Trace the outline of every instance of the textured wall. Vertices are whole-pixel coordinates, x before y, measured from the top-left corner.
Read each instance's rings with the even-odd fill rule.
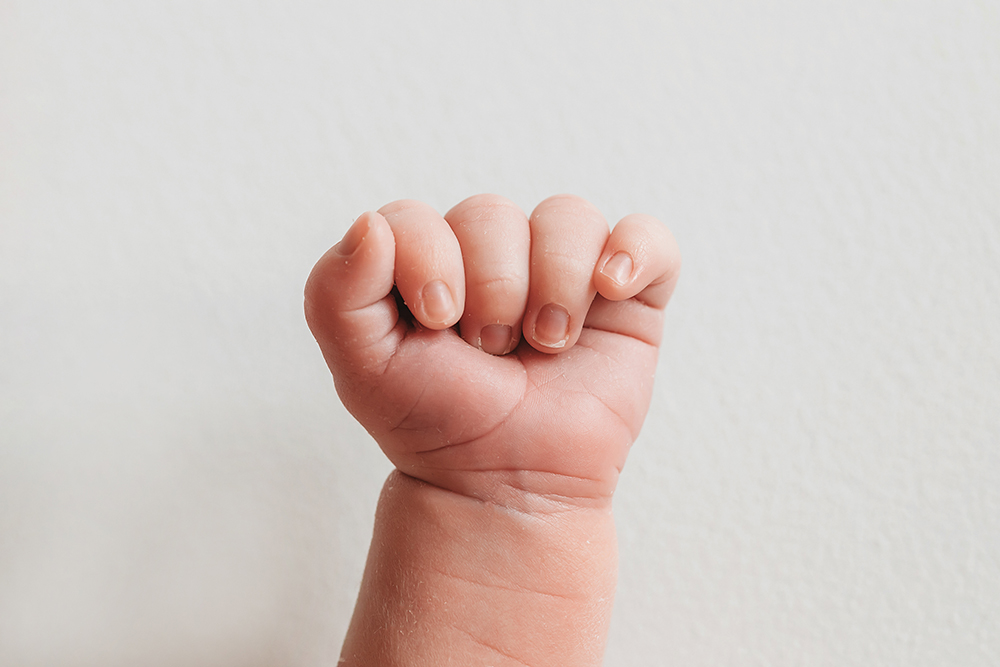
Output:
[[[471,193],[497,191],[529,210],[546,195],[567,191],[589,198],[612,220],[638,210],[666,220],[680,241],[686,265],[669,320],[653,409],[619,486],[621,581],[607,665],[802,665],[983,666],[1000,664],[1000,9],[993,0],[670,1],[666,2],[276,3],[0,2],[0,666],[332,665],[354,601],[385,461],[341,407],[301,314],[301,286],[313,262],[360,212],[402,197],[422,198],[443,211]]]

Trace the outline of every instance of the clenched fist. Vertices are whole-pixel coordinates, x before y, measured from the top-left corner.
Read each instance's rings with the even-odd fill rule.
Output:
[[[360,216],[343,239],[315,266],[306,287],[306,317],[332,372],[340,398],[402,473],[456,493],[529,511],[543,510],[551,503],[591,506],[609,502],[629,447],[637,435],[648,407],[665,307],[675,286],[681,262],[675,241],[664,225],[645,215],[628,215],[611,230],[594,206],[573,196],[556,196],[539,203],[529,218],[506,198],[483,194],[463,201],[442,217],[428,205],[404,199]]]

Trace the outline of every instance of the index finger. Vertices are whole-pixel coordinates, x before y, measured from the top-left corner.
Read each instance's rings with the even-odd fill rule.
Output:
[[[378,211],[390,225],[395,239],[395,284],[404,302],[419,322],[428,329],[446,329],[457,323],[465,305],[465,279],[460,246],[448,223],[429,205],[414,200],[400,200],[382,207]]]

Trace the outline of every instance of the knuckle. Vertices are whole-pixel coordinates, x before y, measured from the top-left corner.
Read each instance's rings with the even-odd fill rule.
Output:
[[[575,217],[590,218],[596,218],[603,221],[603,216],[593,204],[579,196],[570,194],[559,194],[548,197],[535,208],[535,213],[543,214],[555,211],[561,214],[569,214]]]
[[[525,215],[518,206],[511,201],[499,195],[491,194],[480,194],[465,199],[450,210],[444,217],[452,224],[459,226],[474,225],[478,226],[488,224],[493,225],[509,221],[513,218],[525,220]]]
[[[524,276],[513,274],[502,274],[479,278],[469,282],[467,289],[480,294],[488,294],[492,296],[509,297],[518,297],[527,292],[528,282]]]
[[[436,211],[426,203],[417,200],[409,199],[397,200],[385,205],[378,210],[379,213],[388,219],[391,217],[403,214],[416,213],[426,214],[431,213],[437,215]]]

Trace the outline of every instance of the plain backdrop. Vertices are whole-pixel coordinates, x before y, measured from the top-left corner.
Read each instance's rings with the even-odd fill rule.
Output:
[[[361,212],[407,196],[445,210],[471,194],[496,191],[529,211],[545,196],[568,191],[590,199],[613,222],[631,211],[653,214],[673,228],[685,266],[668,318],[652,409],[619,485],[620,584],[606,662],[608,666],[989,666],[1000,664],[1000,4],[992,0],[670,0],[659,2],[16,2],[0,1],[0,666],[333,666],[356,597],[379,488],[389,468],[374,443],[342,408],[302,314],[302,286],[311,266]]]

